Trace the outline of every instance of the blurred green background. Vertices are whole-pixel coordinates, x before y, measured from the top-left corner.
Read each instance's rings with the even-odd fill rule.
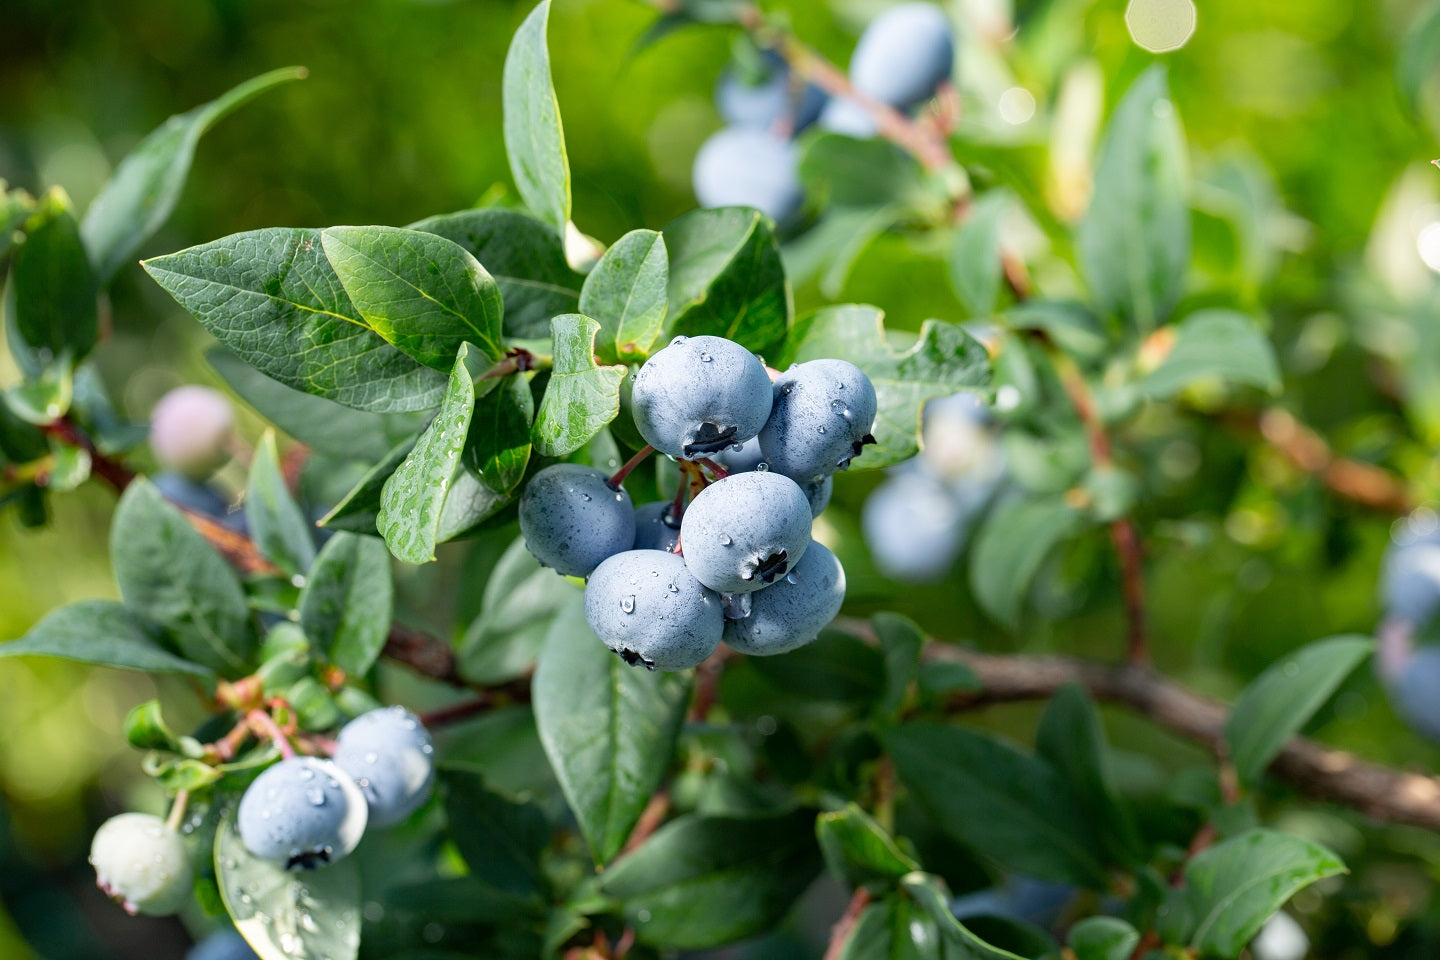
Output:
[[[971,28],[962,55],[963,139],[989,167],[978,179],[1022,179],[1043,187],[1059,216],[1085,187],[1086,170],[1051,145],[1053,109],[1066,83],[1101,77],[1107,104],[1150,62],[1163,60],[1192,150],[1197,257],[1192,296],[1247,300],[1267,317],[1286,370],[1285,405],[1326,433],[1339,451],[1388,466],[1428,494],[1440,489],[1434,449],[1440,430],[1427,390],[1440,359],[1424,352],[1424,332],[1440,320],[1434,277],[1415,248],[1419,229],[1440,217],[1437,84],[1426,81],[1413,104],[1396,81],[1402,52],[1427,52],[1413,29],[1430,5],[1416,0],[1206,0],[1188,44],[1157,57],[1132,42],[1122,0],[953,0],[952,12]],[[293,0],[7,0],[0,8],[0,177],[34,192],[61,183],[82,210],[122,155],[162,120],[271,67],[304,63],[311,76],[248,105],[205,137],[176,217],[143,251],[149,256],[258,226],[407,222],[495,197],[510,182],[500,132],[500,75],[505,50],[529,3]],[[1334,632],[1370,632],[1378,615],[1373,585],[1392,519],[1338,502],[1272,455],[1201,421],[1144,420],[1121,442],[1137,456],[1181,464],[1144,513],[1152,619],[1160,665],[1199,689],[1227,698],[1280,653]],[[149,696],[192,705],[183,684],[44,660],[0,663],[0,958],[179,957],[188,938],[176,920],[129,920],[100,896],[84,860],[93,826],[116,810],[160,805],[118,732],[127,709]],[[694,204],[688,176],[695,149],[720,124],[709,95],[732,47],[725,29],[691,29],[636,51],[653,10],[631,0],[558,0],[551,19],[552,58],[574,179],[575,222],[605,243],[634,227],[658,228]],[[1434,957],[1440,949],[1440,838],[1417,830],[1367,828],[1358,817],[1294,808],[1281,796],[1265,798],[1265,815],[1322,837],[1352,862],[1353,877],[1302,896],[1296,907],[1317,941],[1315,957]],[[901,588],[868,569],[852,517],[875,477],[844,475],[837,487],[834,534],[847,542],[854,611],[901,609],[938,634],[991,648],[1117,656],[1124,622],[1104,543],[1088,541],[1054,560],[1038,598],[1043,611],[1016,637],[989,626],[964,597],[963,571],[937,587]],[[115,595],[105,554],[111,493],[95,483],[54,501],[55,524],[37,533],[0,521],[0,638],[18,637],[47,610],[76,599]],[[206,334],[132,265],[111,291],[113,335],[96,356],[123,410],[141,417],[170,386],[214,378],[203,363]],[[833,298],[879,303],[897,328],[915,328],[923,318],[966,319],[945,278],[944,251],[926,238],[893,234],[877,239]],[[1390,763],[1434,770],[1440,754],[1401,726],[1370,676],[1356,676],[1315,724],[1324,740]],[[796,32],[842,65],[876,3],[800,0],[785,4]],[[1141,781],[1188,752],[1126,715],[1107,714]],[[999,119],[997,94],[1017,84],[1039,101],[1035,118],[1014,125]],[[1214,183],[1246,170],[1259,191],[1237,211]],[[983,719],[1028,738],[1035,711],[1009,707]],[[1231,277],[1248,250],[1266,261],[1247,286]],[[801,313],[831,299],[810,281],[796,289]],[[1253,219],[1258,247],[1247,249],[1227,223]],[[1062,265],[1036,271],[1062,291],[1073,279]],[[15,381],[8,359],[0,353],[0,384]]]

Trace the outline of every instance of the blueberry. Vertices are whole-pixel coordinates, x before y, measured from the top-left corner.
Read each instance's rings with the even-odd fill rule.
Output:
[[[829,505],[833,492],[833,477],[826,477],[822,480],[808,482],[800,486],[810,506],[812,517],[817,517]]]
[[[643,665],[650,669],[679,670],[698,665],[712,653],[720,641],[724,620],[719,597],[696,580],[681,557],[660,550],[634,550],[612,556],[601,564],[588,581],[585,591],[585,614],[592,629],[610,649],[631,665]]]
[[[669,501],[659,501],[638,506],[635,511],[636,531],[634,550],[657,550],[674,552],[680,536],[680,521],[674,517],[673,503]]]
[[[100,827],[93,838],[89,860],[96,870],[97,886],[130,913],[160,916],[175,913],[192,893],[192,872],[188,855],[181,837],[158,817],[139,813],[124,813],[111,818]]]
[[[818,122],[819,126],[825,130],[859,139],[867,139],[877,135],[877,126],[873,115],[863,106],[851,99],[841,98],[833,98],[825,105]]]
[[[624,490],[610,487],[607,474],[595,468],[577,464],[562,463],[549,466],[535,474],[527,484],[519,505],[519,525],[528,549],[543,564],[565,575],[586,577],[607,557],[631,548],[635,535],[635,516],[629,496]]]
[[[754,83],[748,83],[735,68],[727,68],[718,81],[715,92],[715,102],[721,116],[729,125],[773,130],[777,124],[784,124],[792,134],[799,133],[815,121],[826,102],[825,93],[812,84],[807,84],[797,94],[791,73],[783,58],[768,50],[764,55],[763,77]]]
[[[352,852],[362,837],[369,816],[364,795],[351,777],[332,762],[307,756],[282,760],[264,771],[246,789],[238,809],[238,827],[242,841],[254,856],[283,864],[288,870],[313,869],[338,861]]]
[[[870,494],[863,507],[862,531],[875,563],[886,576],[899,581],[922,582],[938,580],[950,570],[963,545],[966,516],[950,490],[940,481],[923,470],[892,474]]]
[[[1303,960],[1310,953],[1310,942],[1303,928],[1287,913],[1280,911],[1270,917],[1250,944],[1250,953],[1254,960]]]
[[[950,21],[940,7],[930,3],[906,3],[881,13],[866,27],[851,57],[849,73],[856,90],[898,109],[908,109],[932,97],[940,85],[951,76],[955,55],[955,45]]]
[[[1440,741],[1440,647],[1426,646],[1415,651],[1406,662],[1400,672],[1398,681],[1392,687],[1396,710],[1411,728],[1427,739]]]
[[[764,459],[757,436],[745,441],[738,450],[733,445],[718,453],[713,458],[729,473],[753,472]]]
[[[242,936],[234,928],[215,932],[196,944],[186,955],[186,960],[260,960]]]
[[[704,459],[757,435],[771,414],[771,384],[762,363],[749,350],[729,340],[713,336],[678,337],[647,360],[637,372],[631,393],[636,426],[648,443],[664,454],[688,460]]]
[[[200,479],[207,477],[228,458],[234,423],[233,409],[227,397],[218,391],[207,387],[189,385],[174,389],[163,396],[152,411],[149,438],[151,448],[157,460],[164,467]]]
[[[166,470],[157,474],[152,479],[155,486],[166,499],[177,506],[218,519],[224,518],[230,513],[230,505],[226,498],[210,484],[194,480],[179,471]]]
[[[858,367],[844,360],[818,359],[790,367],[773,385],[774,406],[770,418],[760,433],[760,445],[770,470],[801,482],[818,481],[847,466],[875,438],[871,435],[877,410],[877,398],[871,381]]]
[[[711,136],[698,150],[692,169],[692,181],[698,204],[703,207],[743,206],[757,209],[782,225],[793,219],[803,204],[803,193],[797,170],[798,154],[794,145],[765,130],[748,127],[726,127]]]
[[[334,763],[354,780],[361,790],[368,804],[368,825],[382,827],[401,822],[422,805],[430,794],[434,777],[433,748],[427,731],[414,714],[399,705],[366,712],[345,725],[338,734]]]
[[[1386,616],[1405,621],[1417,629],[1426,625],[1440,608],[1440,522],[1433,511],[1422,507],[1396,526],[1391,545],[1384,560],[1381,577],[1381,590]]]
[[[833,553],[823,545],[812,541],[799,561],[786,576],[763,590],[750,594],[750,611],[746,617],[726,621],[723,638],[725,643],[738,652],[753,655],[774,655],[794,650],[815,640],[820,630],[831,622],[839,611],[845,597],[845,576],[843,568]]]
[[[682,522],[682,553],[692,573],[702,584],[721,593],[749,593],[781,580],[800,561],[810,543],[812,519],[808,500],[796,482],[768,470],[733,475],[715,482],[699,493],[685,512]]]

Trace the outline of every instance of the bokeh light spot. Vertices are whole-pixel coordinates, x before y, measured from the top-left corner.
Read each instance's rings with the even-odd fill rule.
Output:
[[[1134,42],[1143,49],[1153,53],[1173,51],[1185,45],[1195,31],[1197,15],[1193,0],[1131,0],[1127,8],[1125,17],[1127,26]]]
[[[1417,238],[1417,249],[1422,260],[1433,271],[1440,272],[1440,220],[1425,225],[1419,232]]]
[[[998,110],[1002,119],[1008,124],[1017,125],[1025,123],[1033,117],[1036,109],[1036,101],[1034,95],[1024,87],[1015,86],[1005,90],[1001,95],[998,102]]]

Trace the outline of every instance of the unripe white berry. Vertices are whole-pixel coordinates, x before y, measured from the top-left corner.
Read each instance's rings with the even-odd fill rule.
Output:
[[[197,480],[207,477],[226,460],[234,423],[234,411],[226,395],[208,387],[188,385],[172,390],[163,396],[151,413],[150,445],[155,457],[164,467],[179,471]]]
[[[91,846],[90,862],[95,868],[99,887],[131,914],[166,915],[176,912],[192,891],[192,871],[182,838],[158,817],[139,813],[125,813],[107,820],[96,833]]]

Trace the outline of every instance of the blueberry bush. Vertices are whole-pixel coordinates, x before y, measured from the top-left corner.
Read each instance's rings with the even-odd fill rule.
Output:
[[[566,137],[546,0],[512,33],[496,95],[513,189],[403,225],[261,226],[150,256],[206,134],[307,71],[279,68],[172,118],[137,143],[82,212],[61,185],[0,191],[5,348],[16,375],[0,395],[0,510],[36,529],[82,484],[114,492],[108,555],[119,595],[54,608],[0,650],[0,678],[18,657],[68,660],[157,678],[114,733],[145,783],[94,832],[88,855],[98,889],[135,918],[182,916],[200,959],[763,957],[1128,960],[1369,956],[1356,943],[1431,955],[1440,927],[1421,918],[1433,890],[1370,911],[1363,935],[1344,919],[1388,856],[1435,861],[1440,780],[1312,739],[1370,698],[1422,738],[1440,738],[1440,518],[1422,501],[1434,486],[1434,277],[1404,291],[1357,279],[1342,294],[1371,316],[1370,359],[1417,438],[1406,443],[1365,422],[1327,437],[1305,423],[1291,389],[1328,362],[1338,306],[1286,284],[1280,262],[1307,252],[1263,165],[1192,152],[1163,62],[1124,71],[1106,107],[1095,65],[1061,49],[1067,24],[1025,11],[1016,39],[925,1],[868,16],[847,62],[824,57],[784,13],[733,0],[660,2],[632,55],[720,32],[732,46],[712,82],[722,128],[686,157],[700,209],[597,239],[576,218],[571,161],[606,144]],[[115,334],[109,290],[122,279],[164,294],[207,338],[216,387],[182,384],[134,420],[100,365]],[[1221,535],[1314,576],[1269,610],[1278,635],[1230,686],[1166,669],[1225,630],[1268,573],[1213,542]],[[883,303],[847,302],[848,279],[874,261],[947,307],[937,318],[891,323]],[[971,101],[1011,75],[1030,76],[1029,104],[1054,136],[1006,139]],[[1440,17],[1429,15],[1404,51],[1398,84],[1425,111]],[[1338,569],[1367,606],[1341,629],[1309,629]],[[1274,325],[1311,317],[1285,354]],[[1007,703],[1035,706],[1019,726],[993,719]],[[1290,516],[1307,518],[1304,536],[1280,537]],[[1440,271],[1439,239],[1418,252]]]

